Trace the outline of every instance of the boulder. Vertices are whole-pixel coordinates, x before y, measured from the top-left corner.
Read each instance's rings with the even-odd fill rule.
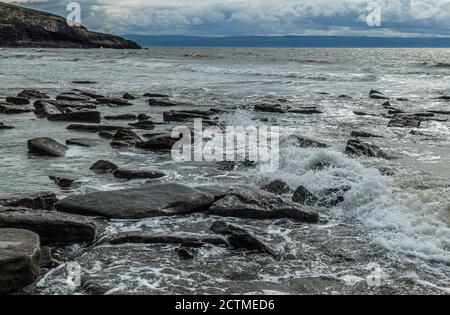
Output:
[[[71,93],[65,93],[59,94],[56,98],[57,101],[67,101],[82,102],[86,102],[90,101],[90,97],[76,93],[75,93],[69,92]]]
[[[90,167],[90,171],[91,170],[97,173],[109,173],[113,172],[119,168],[118,166],[113,163],[109,161],[103,160],[99,160]]]
[[[66,121],[75,122],[96,123],[100,123],[101,119],[101,116],[99,112],[95,111],[76,111],[74,112],[63,113],[57,114],[51,114],[47,115],[47,119],[50,121]]]
[[[82,131],[87,132],[114,131],[115,131],[123,129],[133,129],[129,126],[123,126],[107,125],[87,124],[72,124],[67,127],[68,130]]]
[[[62,188],[70,188],[74,182],[74,180],[73,179],[65,178],[61,177],[49,176],[49,179],[55,183],[57,185]]]
[[[277,257],[278,253],[260,240],[245,230],[241,228],[221,221],[216,221],[218,222],[214,222],[210,228],[211,231],[218,234],[224,235],[226,239],[232,248],[237,249],[243,249],[257,252],[275,257]]]
[[[11,96],[6,98],[6,102],[9,103],[16,105],[29,105],[30,103],[29,99],[24,97],[19,97]]]
[[[44,101],[36,101],[34,104],[34,111],[36,115],[42,117],[46,117],[50,115],[55,115],[64,113],[63,109],[62,109],[58,106],[50,102]]]
[[[19,106],[9,103],[0,102],[0,113],[10,115],[15,114],[19,114],[32,112],[32,109],[26,106]]]
[[[212,195],[190,187],[182,185],[169,183],[140,188],[124,189],[123,190],[98,192],[65,198],[56,204],[56,209],[63,212],[104,217],[118,219],[140,219],[149,217],[182,215],[205,211],[210,207],[214,200]]]
[[[139,118],[136,115],[132,114],[123,114],[121,115],[115,115],[105,116],[104,119],[109,120],[135,120]]]
[[[45,137],[35,138],[28,141],[28,146],[29,152],[34,154],[52,157],[64,157],[68,148],[68,147],[58,142],[53,139]]]
[[[214,196],[216,200],[209,209],[208,214],[226,217],[235,217],[264,220],[273,219],[280,219],[285,218],[297,221],[311,223],[317,223],[319,219],[317,211],[313,209],[299,206],[291,202],[286,202],[278,196],[262,190],[245,186],[223,187],[217,186],[198,187],[198,189]]]
[[[391,157],[380,149],[380,148],[372,144],[365,143],[357,139],[350,139],[347,144],[346,148],[345,153],[349,155],[364,156],[374,157],[379,158],[390,159]]]
[[[136,179],[155,179],[164,177],[166,174],[156,171],[131,170],[130,170],[119,169],[113,172],[114,177],[121,179],[131,180]]]
[[[52,210],[54,207],[54,205],[57,201],[56,195],[52,192],[39,192],[37,193],[27,193],[9,196],[0,196],[0,206],[9,207],[23,207],[31,209],[39,209]]]
[[[49,99],[50,97],[45,93],[35,90],[27,89],[29,90],[24,90],[17,95],[19,97],[21,97],[29,99]]]
[[[307,190],[304,186],[299,186],[294,193],[293,198],[293,202],[295,202],[305,206],[313,206],[317,204],[318,202],[318,198],[313,194]]]
[[[6,125],[2,122],[0,124],[0,130],[12,129],[16,128],[14,126],[10,126]]]
[[[129,106],[134,105],[128,101],[124,99],[116,98],[108,98],[104,97],[106,98],[99,98],[95,99],[101,104],[111,105],[116,106]]]
[[[66,145],[71,145],[85,147],[90,147],[95,146],[97,145],[99,140],[95,139],[83,138],[74,138],[66,140]]]
[[[123,96],[123,99],[128,100],[135,100],[136,98],[136,97],[129,93],[125,93]]]
[[[409,128],[420,128],[421,124],[421,120],[416,117],[404,116],[400,115],[396,115],[388,124],[388,127]]]
[[[137,143],[142,142],[142,140],[137,134],[130,130],[119,130],[114,134],[112,143],[110,144],[114,147],[121,147],[132,146],[136,144]]]
[[[27,230],[11,229],[0,229],[0,294],[6,294],[15,292],[33,283],[38,278],[40,271],[40,240],[37,234]]]
[[[152,130],[155,128],[155,124],[152,121],[148,120],[144,120],[134,123],[130,123],[129,126],[131,126],[136,129],[145,130]]]
[[[54,211],[36,210],[32,210],[24,208],[0,208],[0,228],[9,228],[30,230],[39,235],[43,245],[66,245],[76,243],[89,243],[94,241],[96,234],[96,227],[95,223],[92,219],[82,216],[62,213]]]
[[[261,189],[278,195],[283,195],[292,192],[292,190],[289,185],[285,182],[280,180],[275,180],[261,187]]]
[[[344,201],[344,194],[352,188],[347,186],[335,188],[327,189],[321,192],[320,196],[316,196],[309,191],[303,186],[299,186],[295,192],[294,191],[293,200],[294,202],[306,206],[313,206],[329,208],[327,207],[333,207]]]

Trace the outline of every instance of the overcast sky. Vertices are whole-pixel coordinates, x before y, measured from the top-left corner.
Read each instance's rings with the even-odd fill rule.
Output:
[[[309,34],[326,35],[364,35],[373,36],[384,35],[389,36],[394,35],[409,36],[413,35],[430,36],[450,36],[450,0],[380,0],[376,1],[352,0],[205,0],[77,0],[81,7],[81,22],[91,30],[120,34],[179,35],[205,35],[209,36],[236,35],[305,35]],[[72,0],[7,0],[5,1],[66,16],[66,5]],[[370,12],[366,9],[371,1],[380,4],[382,14],[381,19],[381,27],[368,27],[367,18]]]

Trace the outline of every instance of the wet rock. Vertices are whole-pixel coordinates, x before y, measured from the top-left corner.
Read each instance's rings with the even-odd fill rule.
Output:
[[[417,117],[435,117],[435,114],[430,112],[425,112],[421,113],[416,113],[412,114],[412,116]]]
[[[152,106],[156,106],[167,107],[177,106],[178,104],[175,103],[170,101],[167,99],[154,98],[150,98],[148,101],[148,104]]]
[[[84,80],[78,80],[76,81],[72,81],[73,84],[88,85],[94,84],[98,84],[98,83],[94,81]]]
[[[315,195],[310,192],[303,186],[299,186],[294,193],[293,197],[293,201],[302,205],[309,206],[313,206],[317,204],[318,200],[318,199]]]
[[[53,259],[51,251],[51,248],[47,246],[43,246],[42,245],[41,250],[40,269],[51,269],[57,266],[58,265],[56,261]]]
[[[140,219],[149,217],[183,215],[198,212],[204,212],[210,207],[214,200],[212,195],[187,186],[176,184],[161,184],[142,188],[127,189],[112,191],[97,192],[78,196],[69,197],[62,200],[56,204],[56,209],[63,212],[119,219]]]
[[[442,110],[429,110],[430,113],[432,113],[440,115],[450,115],[450,111]]]
[[[136,147],[140,149],[146,150],[163,151],[171,150],[173,146],[180,139],[172,138],[170,134],[164,134],[162,135],[155,136],[153,137],[148,139],[147,141],[136,143]]]
[[[292,139],[293,139],[295,145],[296,145],[302,148],[327,148],[330,146],[328,145],[305,137],[294,135],[289,138]]]
[[[126,100],[118,98],[98,98],[95,100],[101,104],[111,105],[116,106],[129,106],[133,105],[133,104]]]
[[[49,176],[49,179],[55,183],[57,185],[62,188],[70,188],[74,182],[74,180],[73,179],[65,178],[61,177]]]
[[[241,228],[221,221],[216,221],[218,222],[214,222],[210,228],[211,231],[218,234],[224,235],[232,248],[237,249],[243,249],[257,252],[275,257],[277,257],[278,253],[260,240],[245,230]]]
[[[286,218],[302,222],[313,223],[318,222],[319,216],[316,210],[304,207],[300,207],[294,203],[286,202],[278,196],[262,190],[245,186],[226,187],[198,187],[198,189],[211,194],[215,197],[215,201],[208,211],[209,214],[227,217],[235,217],[264,220],[273,219],[279,219]]]
[[[35,90],[24,90],[17,95],[19,97],[30,99],[49,99],[49,96],[46,94],[42,92]]]
[[[148,120],[144,120],[134,123],[130,123],[129,126],[131,126],[136,129],[145,130],[152,130],[155,128],[155,124],[152,121]]]
[[[99,160],[90,167],[90,171],[91,170],[97,173],[110,173],[116,171],[119,167],[113,163],[109,161],[103,160]]]
[[[233,171],[237,165],[236,162],[232,161],[222,161],[217,163],[218,169],[225,171]]]
[[[186,246],[181,246],[176,250],[178,257],[182,260],[189,260],[193,259],[197,256],[197,252],[191,248],[185,247]]]
[[[353,111],[354,114],[358,116],[370,116],[373,114],[365,113],[367,112],[357,111]]]
[[[19,114],[32,112],[32,109],[26,106],[19,106],[9,103],[0,102],[0,113],[10,115],[15,114]]]
[[[142,140],[137,134],[130,130],[119,130],[114,134],[112,143],[110,144],[114,147],[121,147],[132,146],[136,144],[137,143],[142,142]]]
[[[340,203],[344,202],[344,194],[352,188],[347,186],[335,188],[327,189],[321,192],[319,197],[315,195],[309,191],[303,186],[299,186],[294,193],[293,198],[293,202],[306,206],[312,206],[323,207],[327,208],[336,206]]]
[[[388,127],[408,128],[420,128],[421,122],[421,120],[415,117],[397,115],[388,123]]]
[[[125,93],[123,96],[123,99],[128,100],[135,100],[136,98],[136,97],[129,93]]]
[[[121,115],[117,115],[107,116],[103,117],[107,120],[136,120],[138,117],[136,115],[132,114],[123,114]]]
[[[112,131],[132,129],[130,126],[123,126],[107,125],[87,124],[72,124],[67,127],[68,130],[72,130],[88,132],[89,132]]]
[[[181,122],[188,121],[196,119],[209,119],[209,115],[205,113],[201,112],[176,111],[171,111],[169,112],[164,112],[163,114],[163,118],[165,122]]]
[[[6,98],[6,102],[9,103],[16,105],[29,105],[30,103],[29,99],[24,97],[19,97],[11,96]]]
[[[341,99],[351,99],[352,97],[348,95],[342,94],[344,95],[339,95],[338,98]]]
[[[115,134],[115,132],[104,131],[100,131],[98,134],[99,137],[106,139],[113,139],[113,138]]]
[[[68,148],[68,147],[58,142],[53,139],[45,137],[38,138],[32,139],[28,141],[28,146],[29,152],[35,154],[44,156],[55,157],[64,157]]]
[[[82,95],[75,93],[61,93],[63,94],[59,94],[56,98],[56,100],[61,101],[67,101],[82,102],[86,102],[90,101],[90,97],[83,95]]]
[[[151,117],[145,114],[139,114],[137,118],[139,120],[137,121],[141,121],[150,120],[151,118]]]
[[[27,193],[10,196],[0,196],[0,206],[9,207],[22,207],[32,209],[37,209],[52,210],[54,207],[54,205],[58,200],[53,192],[40,192],[36,193]]]
[[[286,194],[292,192],[292,190],[289,185],[285,182],[280,180],[275,180],[266,185],[264,185],[261,189],[275,194],[280,195]]]
[[[50,121],[66,121],[75,122],[96,123],[100,123],[101,119],[101,116],[99,112],[95,111],[76,111],[74,112],[65,113],[57,114],[51,114],[47,115],[47,119]]]
[[[388,112],[389,115],[393,115],[405,113],[403,110],[395,108],[391,108]]]
[[[191,248],[200,247],[209,244],[217,246],[229,246],[226,240],[221,237],[212,236],[196,235],[186,235],[182,236],[178,235],[151,235],[139,232],[134,232],[132,233],[121,233],[113,236],[107,239],[106,242],[113,245],[132,244],[167,244],[180,245]]]
[[[91,99],[95,99],[95,100],[99,98],[104,98],[105,96],[92,92],[79,90],[74,90],[76,91],[81,95],[88,97]]]
[[[302,108],[296,108],[287,110],[288,113],[292,113],[309,115],[316,114],[322,114],[323,112],[316,107],[306,107]]]
[[[155,98],[169,98],[169,95],[164,94],[152,93],[146,93],[142,96],[146,97]]]
[[[34,101],[35,106],[40,103],[44,103],[53,105],[59,109],[61,113],[71,112],[76,111],[80,111],[96,109],[97,107],[96,105],[89,101],[80,102],[74,101],[52,100],[39,100],[35,102]]]
[[[383,138],[382,136],[376,135],[368,132],[362,131],[352,131],[351,133],[351,137],[354,138]]]
[[[376,90],[371,90],[370,93],[370,98],[373,99],[374,99],[386,100],[391,99],[382,93]]]
[[[254,106],[254,111],[264,112],[277,113],[283,113],[287,112],[287,108],[279,104],[260,104]]]
[[[372,144],[365,143],[357,139],[350,139],[347,144],[347,146],[345,152],[346,154],[360,156],[366,156],[379,158],[390,159],[391,157],[384,152],[378,147]]]
[[[5,124],[1,122],[0,125],[0,130],[10,129],[14,129],[15,128],[14,126],[10,126],[6,125]]]
[[[157,179],[166,176],[164,173],[156,171],[152,171],[132,170],[126,170],[121,169],[114,171],[113,175],[117,178],[129,180],[138,179]]]
[[[95,146],[98,144],[98,140],[94,139],[84,138],[72,138],[74,139],[70,139],[66,140],[66,145],[71,145],[85,147],[90,147]]]
[[[36,101],[34,104],[34,111],[37,116],[42,117],[47,117],[48,115],[52,115],[61,114],[64,112],[61,108],[54,104],[50,102],[42,101]]]
[[[8,294],[19,290],[33,283],[39,275],[40,269],[40,240],[38,235],[30,231],[15,229],[0,229],[0,294]]]
[[[83,216],[67,214],[54,211],[36,210],[32,210],[24,208],[0,208],[0,228],[10,228],[30,230],[39,235],[43,245],[66,245],[76,243],[89,243],[94,241],[96,234],[96,227],[95,222],[91,219]]]

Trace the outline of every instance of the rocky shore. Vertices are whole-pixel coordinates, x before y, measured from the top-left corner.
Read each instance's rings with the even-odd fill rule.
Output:
[[[265,242],[263,238],[229,220],[236,218],[252,220],[286,220],[300,224],[321,224],[321,209],[332,207],[345,201],[344,195],[352,187],[331,185],[319,195],[315,195],[302,186],[292,187],[280,180],[269,182],[260,188],[249,186],[203,186],[191,187],[171,181],[160,182],[167,174],[156,169],[144,170],[123,169],[109,161],[101,160],[93,163],[90,171],[100,174],[112,173],[117,180],[138,180],[147,179],[155,181],[141,187],[73,195],[59,201],[53,192],[36,192],[22,195],[0,196],[0,293],[5,294],[15,293],[36,282],[54,267],[65,262],[52,257],[53,253],[65,246],[77,244],[84,253],[96,250],[106,244],[113,246],[124,244],[171,244],[177,246],[177,254],[181,260],[196,259],[196,249],[211,246],[233,251],[253,252],[276,260],[282,253]],[[34,112],[37,119],[46,120],[48,124],[67,123],[67,129],[86,133],[88,138],[74,138],[63,141],[37,135],[27,143],[29,153],[33,158],[64,159],[70,146],[80,146],[95,149],[98,142],[110,142],[113,148],[127,148],[153,151],[168,155],[175,140],[168,134],[173,122],[190,125],[195,118],[202,118],[210,125],[223,127],[217,118],[219,112],[214,109],[202,110],[174,110],[169,107],[179,105],[167,95],[152,93],[141,95],[124,94],[122,98],[100,95],[92,91],[72,90],[52,97],[42,92],[29,89],[0,101],[1,129],[10,130],[8,115]],[[175,228],[171,234],[149,233],[125,233],[105,238],[99,233],[98,220],[133,220],[160,217],[194,216],[199,214],[209,217],[220,218],[205,230],[203,235],[180,235]],[[389,128],[409,128],[416,133],[422,121],[429,119],[446,119],[444,112],[409,112],[401,106],[401,101],[391,99],[380,92],[371,91],[367,97],[380,101],[379,108],[381,113],[372,113],[390,118]],[[397,154],[385,152],[368,140],[379,137],[364,130],[354,130],[349,138],[345,153],[350,156],[363,156],[382,159],[395,159]],[[288,113],[307,115],[321,115],[322,111],[312,107],[299,107],[284,101],[280,100],[269,104],[255,104],[254,111],[281,115]],[[141,113],[133,113],[103,117],[102,108],[132,108],[135,99],[146,99],[150,109],[157,107],[164,110],[161,121]],[[298,135],[291,139],[298,147],[327,148],[328,144]],[[50,179],[59,187],[66,188],[74,184],[74,179],[51,175]],[[239,167],[238,163],[228,162],[217,165],[217,169],[223,171]],[[167,133],[151,133],[154,127],[167,125]],[[321,164],[313,166],[318,169],[333,166]],[[243,163],[243,167],[255,167],[250,163]],[[109,124],[110,120],[120,123]]]

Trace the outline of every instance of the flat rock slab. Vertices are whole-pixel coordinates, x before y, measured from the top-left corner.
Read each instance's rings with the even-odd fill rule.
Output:
[[[28,141],[28,146],[29,152],[34,154],[52,157],[64,157],[68,148],[68,147],[60,143],[53,139],[45,137],[41,137],[43,138],[38,138],[32,139]]]
[[[54,205],[58,200],[56,196],[53,192],[40,192],[36,193],[27,193],[15,195],[7,196],[0,196],[0,206],[9,207],[23,207],[33,209],[39,209],[52,210],[54,207]]]
[[[108,125],[88,124],[72,124],[67,127],[68,130],[82,131],[89,132],[112,131],[122,130],[129,130],[133,128],[129,126],[120,126]]]
[[[30,104],[30,102],[28,98],[23,97],[19,97],[11,96],[12,97],[7,97],[6,100],[7,103],[11,103],[15,105],[26,105]]]
[[[136,179],[157,179],[166,176],[166,174],[158,171],[154,171],[132,170],[128,170],[121,169],[117,170],[113,173],[114,177],[121,179],[131,180]]]
[[[71,145],[85,147],[91,147],[97,145],[99,141],[97,139],[81,138],[72,138],[74,139],[70,139],[66,140],[66,145]]]
[[[176,184],[162,184],[143,188],[129,189],[93,193],[65,198],[56,204],[56,209],[63,212],[119,219],[140,219],[149,217],[181,215],[205,211],[210,207],[214,200],[212,195],[187,186]]]
[[[40,269],[40,241],[39,236],[35,233],[30,231],[17,229],[0,229],[0,294],[7,294],[21,289],[33,283],[39,275]]]
[[[14,104],[1,102],[0,105],[0,113],[8,115],[19,114],[32,112],[32,109],[27,106],[15,105]]]
[[[307,223],[317,223],[319,220],[319,214],[315,209],[301,206],[285,201],[281,198],[273,194],[256,188],[252,188],[244,186],[226,187],[216,187],[206,186],[196,188],[200,190],[213,195],[216,200],[206,213],[226,217],[233,217],[264,220],[275,219],[282,219],[284,218]]]
[[[76,112],[72,112],[57,114],[51,114],[47,115],[47,119],[50,121],[66,121],[75,122],[96,123],[100,123],[101,119],[101,116],[99,112],[95,111],[74,111]]]
[[[137,232],[135,233],[122,233],[113,236],[105,240],[107,244],[108,243],[113,245],[130,244],[165,244],[182,245],[188,247],[199,247],[203,245],[208,244],[219,246],[229,246],[228,242],[224,238],[215,236],[193,235],[156,235]]]
[[[52,211],[36,210],[32,210],[24,208],[0,208],[0,228],[7,228],[24,229],[32,231],[39,235],[43,245],[66,245],[76,243],[89,243],[95,240],[96,233],[96,227],[95,222],[91,219],[86,217]]]

